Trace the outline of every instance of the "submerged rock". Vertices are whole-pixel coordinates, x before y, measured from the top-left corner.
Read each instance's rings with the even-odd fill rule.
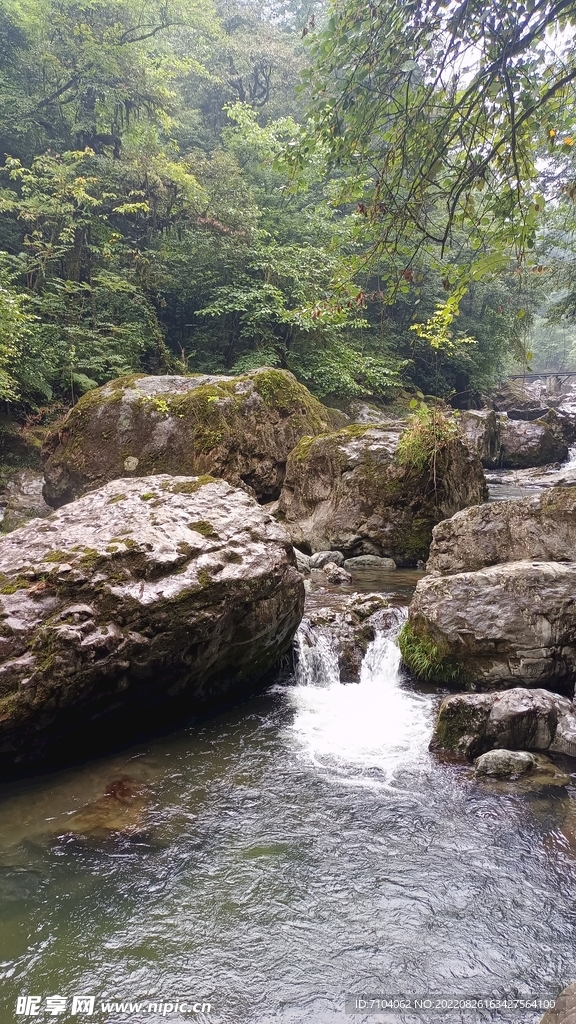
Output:
[[[375,555],[362,555],[344,560],[344,568],[350,571],[358,569],[373,569],[387,572],[396,570],[396,564],[393,559],[380,557]]]
[[[503,748],[507,750],[544,750],[576,756],[576,713],[572,701],[542,689],[527,690],[522,688],[516,688],[507,691],[487,694],[457,694],[443,698],[430,744],[430,750],[445,750],[458,752],[469,758],[476,758],[488,751]]]
[[[321,404],[287,371],[263,368],[241,376],[135,376],[120,378],[84,395],[59,426],[48,437],[45,444],[45,501],[56,508],[113,479],[162,473],[195,475],[209,473],[250,491],[263,503],[279,498],[288,453],[304,435],[317,435],[329,428],[329,416]]]
[[[427,567],[428,574],[451,574],[474,571],[491,565],[522,560],[547,561],[576,561],[576,487],[554,487],[539,495],[519,500],[500,501],[463,510],[435,527]]]
[[[304,588],[286,532],[252,498],[219,479],[161,476],[114,481],[56,512],[43,522],[35,521],[0,539],[0,767],[38,760],[72,734],[77,740],[89,726],[127,710],[139,711],[172,701],[180,694],[197,707],[254,685],[288,648],[303,611]]]
[[[72,815],[66,822],[66,834],[81,835],[93,838],[105,838],[112,834],[133,838],[145,835],[147,826],[146,813],[148,802],[147,788],[131,776],[123,775],[111,781],[101,796]]]
[[[516,561],[449,576],[426,577],[418,582],[410,607],[408,623],[398,638],[405,662],[416,676],[471,689],[495,689],[515,686],[546,687],[573,695],[576,669],[576,606],[574,599],[576,584],[576,563]]]
[[[403,565],[411,565],[427,555],[433,526],[462,507],[483,501],[487,494],[481,464],[456,435],[438,454],[434,468],[429,464],[418,470],[400,462],[396,452],[403,428],[354,424],[339,431],[301,440],[288,458],[285,481],[275,514],[287,527],[295,544],[315,552],[337,549],[348,557],[369,554],[391,558]]]

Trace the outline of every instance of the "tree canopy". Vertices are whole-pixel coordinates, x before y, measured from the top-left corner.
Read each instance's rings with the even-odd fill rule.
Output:
[[[364,396],[390,400],[403,386],[458,399],[458,392],[484,391],[512,360],[528,363],[527,331],[536,313],[539,325],[574,318],[572,250],[574,198],[574,4],[562,3],[386,3],[277,1],[263,6],[252,0],[149,0],[5,0],[0,24],[0,398],[24,412],[51,402],[71,402],[91,388],[125,372],[240,372],[263,363],[290,368],[324,400],[337,403]],[[547,300],[554,279],[554,309]]]

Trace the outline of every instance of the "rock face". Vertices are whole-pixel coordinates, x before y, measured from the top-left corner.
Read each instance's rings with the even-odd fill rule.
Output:
[[[554,487],[537,496],[519,500],[501,501],[465,509],[434,528],[427,569],[428,574],[450,574],[474,571],[494,564],[524,560],[547,561],[576,561],[576,487]]]
[[[576,668],[576,605],[573,600],[576,583],[576,563],[516,561],[450,576],[425,578],[418,583],[409,611],[409,620],[400,637],[400,645],[406,664],[417,676],[470,689],[493,689],[517,686],[547,687],[560,692],[573,693]]]
[[[555,1007],[547,1011],[541,1019],[540,1024],[576,1024],[576,983],[571,983],[562,990],[555,1000]]]
[[[566,430],[572,436],[573,425],[569,419],[560,417],[554,410],[548,410],[543,418],[528,420],[513,419],[506,413],[489,410],[473,410],[462,413],[459,419],[459,428],[465,440],[479,456],[484,466],[488,468],[521,468],[538,466],[565,460],[568,454],[568,446],[565,437]]]
[[[45,443],[45,500],[56,508],[113,479],[159,473],[203,475],[209,473],[250,491],[262,502],[274,501],[280,493],[288,453],[304,435],[315,435],[329,429],[327,410],[287,371],[264,368],[239,377],[214,376],[162,377],[133,376],[119,379],[84,395]]]
[[[12,474],[6,482],[0,488],[0,505],[1,523],[0,528],[2,533],[8,533],[32,518],[45,518],[53,511],[45,502],[42,495],[43,477],[40,472],[30,469],[23,469]]]
[[[286,533],[252,498],[219,479],[160,476],[113,481],[39,522],[35,521],[0,539],[0,765],[6,770],[19,763],[38,760],[73,733],[77,736],[103,718],[108,722],[120,713],[160,705],[181,696],[195,706],[248,687],[265,674],[288,647],[303,612],[304,586]]]
[[[366,554],[388,557],[403,565],[410,565],[427,556],[433,525],[463,507],[483,501],[486,496],[486,487],[479,459],[456,437],[438,454],[435,474],[429,465],[420,471],[400,463],[396,453],[402,430],[397,426],[363,426],[355,424],[336,432],[302,440],[288,457],[285,480],[276,514],[286,525],[295,544],[315,552],[337,548],[348,558]]]
[[[576,714],[572,701],[541,689],[529,690],[517,688],[500,693],[484,694],[457,694],[446,698],[442,701],[430,746],[431,751],[447,750],[460,753],[469,758],[476,758],[488,751],[497,749],[549,751],[576,756]]]

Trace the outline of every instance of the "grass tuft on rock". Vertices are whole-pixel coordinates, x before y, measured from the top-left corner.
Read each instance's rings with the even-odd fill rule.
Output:
[[[447,648],[441,644],[436,643],[430,635],[422,630],[417,631],[411,623],[407,622],[402,629],[398,638],[398,643],[404,663],[415,677],[428,682],[439,683],[447,683],[455,681],[460,674],[460,670],[451,657]]]

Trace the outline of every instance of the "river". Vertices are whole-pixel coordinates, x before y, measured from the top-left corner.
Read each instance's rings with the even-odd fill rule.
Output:
[[[251,700],[218,717],[76,767],[2,785],[0,843],[0,1022],[8,1024],[33,1018],[15,1014],[18,997],[42,997],[39,1020],[98,1021],[211,1021],[215,1024],[332,1024],[342,1021],[428,1022],[539,1021],[542,1010],[372,1013],[345,1013],[345,995],[526,996],[553,994],[576,975],[576,818],[569,790],[491,789],[472,780],[468,767],[436,759],[427,749],[438,692],[418,690],[403,676],[394,637],[381,634],[368,648],[359,684],[342,685],[335,679],[330,650]],[[353,584],[386,592],[402,607],[418,575],[399,572]],[[46,998],[60,995],[70,1010],[74,996],[95,996],[93,1015],[45,1015]],[[109,1003],[142,1001],[141,1008],[119,1014]],[[185,999],[199,1012],[165,1009]],[[110,805],[118,816],[116,831],[109,831]],[[148,1002],[163,1003],[161,1012],[148,1012]]]

